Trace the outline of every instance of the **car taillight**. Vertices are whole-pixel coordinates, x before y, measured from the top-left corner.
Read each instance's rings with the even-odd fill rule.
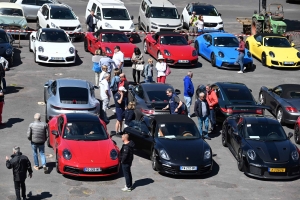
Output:
[[[221,111],[224,112],[228,114],[232,114],[233,112],[232,108],[226,108],[228,109],[224,108],[221,108]]]
[[[50,107],[57,110],[61,110],[62,108],[56,106],[50,105]]]
[[[285,107],[287,111],[293,113],[298,112],[296,108],[288,106],[289,107]]]
[[[151,114],[149,115],[154,114],[154,110],[144,109],[141,108],[141,112],[145,114]]]
[[[263,114],[263,110],[261,109],[257,109],[256,112],[256,114]]]

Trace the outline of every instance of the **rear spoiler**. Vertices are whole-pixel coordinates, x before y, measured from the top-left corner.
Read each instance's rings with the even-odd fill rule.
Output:
[[[226,110],[225,108],[226,111],[225,111],[222,109],[221,108],[222,111],[227,113],[230,114],[237,114],[248,113],[250,114],[254,112],[247,110],[250,109],[256,109],[255,115],[256,114],[264,114],[264,111],[265,109],[270,110],[270,107],[261,105],[227,105],[225,106]],[[237,108],[245,108],[244,112],[243,113],[243,109],[240,110],[238,111],[233,110]]]

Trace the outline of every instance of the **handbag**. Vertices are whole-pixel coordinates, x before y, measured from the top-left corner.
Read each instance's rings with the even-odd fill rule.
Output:
[[[144,65],[142,64],[136,64],[136,70],[141,71],[144,69]]]
[[[166,67],[165,74],[167,77],[170,73],[171,75],[171,70],[169,66],[168,65]]]

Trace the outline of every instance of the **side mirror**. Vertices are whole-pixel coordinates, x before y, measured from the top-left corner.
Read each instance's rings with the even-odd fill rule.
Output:
[[[232,131],[234,135],[238,135],[238,132],[233,130],[234,131]]]
[[[222,16],[222,14],[220,13],[217,15]]]
[[[181,92],[179,89],[175,89],[175,93],[178,95],[182,93]]]
[[[76,19],[79,20],[79,18],[80,17],[76,16]]]
[[[205,41],[205,45],[210,46],[210,43],[206,42]]]
[[[74,40],[74,38],[69,38],[72,43]]]
[[[44,84],[44,88],[48,88],[49,87],[49,83],[48,82]]]
[[[146,137],[150,137],[148,136],[150,135],[144,132],[140,133],[142,134],[142,136]]]
[[[116,131],[111,131],[110,133],[110,137],[112,137],[116,135],[117,135]]]
[[[293,137],[293,133],[291,132],[288,133],[288,138],[291,139],[289,138]]]
[[[54,134],[57,138],[58,134],[58,131],[53,130],[53,131],[51,132],[53,136]]]
[[[32,35],[32,40],[36,40],[37,39],[33,36]]]
[[[290,46],[295,47],[295,44],[293,43],[290,44],[292,45]]]
[[[250,92],[252,92],[252,89],[249,89]]]
[[[149,18],[150,15],[146,13],[145,16],[147,18]]]
[[[257,42],[257,46],[261,46],[261,43],[259,42]]]
[[[188,14],[189,15],[193,14],[189,11]]]
[[[48,16],[44,16],[45,19],[48,19]]]
[[[131,16],[131,20],[135,19],[134,18],[134,16]]]

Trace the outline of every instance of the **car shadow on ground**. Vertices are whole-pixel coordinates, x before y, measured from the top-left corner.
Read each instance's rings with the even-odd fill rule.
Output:
[[[300,30],[300,21],[298,20],[294,20],[284,19],[285,24],[286,22],[287,28],[286,32],[298,30]]]
[[[99,177],[80,177],[65,175],[63,175],[64,177],[70,180],[86,182],[107,182],[116,180],[120,178],[123,178],[124,177],[121,166],[120,165],[119,173],[115,174],[115,175]]]
[[[76,53],[76,58],[75,63],[71,64],[62,64],[56,63],[52,64],[51,62],[51,64],[47,63],[38,63],[38,65],[45,67],[71,67],[80,66],[83,62],[80,56],[79,57],[77,50]]]
[[[14,124],[19,123],[25,120],[21,118],[9,118],[5,125],[4,126],[0,126],[0,130],[6,128],[11,128]]]
[[[41,194],[33,195],[32,194],[31,190],[27,195],[28,200],[38,200],[47,199],[53,196],[50,192],[42,192]]]
[[[220,136],[221,134],[222,128],[222,124],[217,124],[216,129],[214,132],[209,132],[208,135],[210,138],[215,138]]]

